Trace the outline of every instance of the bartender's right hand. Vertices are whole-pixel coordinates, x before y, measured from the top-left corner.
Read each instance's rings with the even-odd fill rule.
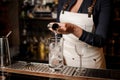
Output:
[[[52,25],[54,24],[58,24],[58,28],[55,30],[52,29],[52,27],[49,28],[50,30],[59,34],[70,34],[70,33],[78,37],[80,37],[82,34],[82,29],[76,25],[75,25],[71,23],[63,23],[51,22],[53,23],[48,23]]]
[[[54,32],[57,32],[59,34],[67,34],[72,33],[74,29],[73,30],[74,26],[71,25],[73,24],[67,23],[62,23],[52,22],[48,24],[49,31],[50,30]],[[55,29],[55,27],[56,27],[56,28]]]

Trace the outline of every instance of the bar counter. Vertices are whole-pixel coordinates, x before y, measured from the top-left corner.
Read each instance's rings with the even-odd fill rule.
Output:
[[[43,77],[56,78],[60,79],[75,80],[85,80],[83,79],[87,80],[85,79],[90,80],[88,79],[93,80],[120,80],[120,71],[118,70],[102,69],[96,69],[84,68],[80,71],[82,72],[77,73],[79,72],[75,71],[79,68],[77,67],[64,66],[61,71],[53,71],[50,69],[49,68],[48,64],[44,63],[40,63],[34,62],[29,63],[29,64],[24,61],[16,61],[16,62],[9,66],[2,68],[0,68],[1,72],[13,73],[17,74],[30,75],[30,76]]]

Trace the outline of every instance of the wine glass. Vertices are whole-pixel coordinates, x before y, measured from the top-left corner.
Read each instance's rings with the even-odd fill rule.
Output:
[[[82,60],[82,58],[86,50],[85,51],[86,47],[85,49],[85,44],[75,44],[75,50],[77,54],[79,57],[80,62],[80,66],[76,71],[80,73],[84,70]]]

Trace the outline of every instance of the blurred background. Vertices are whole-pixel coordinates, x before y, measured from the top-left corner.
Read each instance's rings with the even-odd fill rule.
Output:
[[[9,43],[10,47],[11,57],[13,60],[21,60],[37,62],[42,62],[47,63],[48,61],[48,52],[49,54],[48,48],[48,44],[47,39],[55,34],[52,33],[47,29],[47,25],[49,22],[56,21],[56,17],[57,15],[56,11],[57,11],[58,0],[0,0],[0,36],[6,36],[9,31],[13,31],[12,32],[9,37]],[[120,69],[120,0],[111,0],[112,2],[112,20],[110,28],[109,33],[107,44],[104,48],[104,52],[106,57],[107,69]]]

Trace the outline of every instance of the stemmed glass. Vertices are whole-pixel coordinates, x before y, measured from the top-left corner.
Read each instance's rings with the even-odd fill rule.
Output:
[[[82,60],[82,58],[86,50],[85,49],[85,45],[83,44],[76,44],[75,46],[75,50],[77,54],[79,57],[80,62],[80,66],[76,71],[80,73],[84,70]]]

